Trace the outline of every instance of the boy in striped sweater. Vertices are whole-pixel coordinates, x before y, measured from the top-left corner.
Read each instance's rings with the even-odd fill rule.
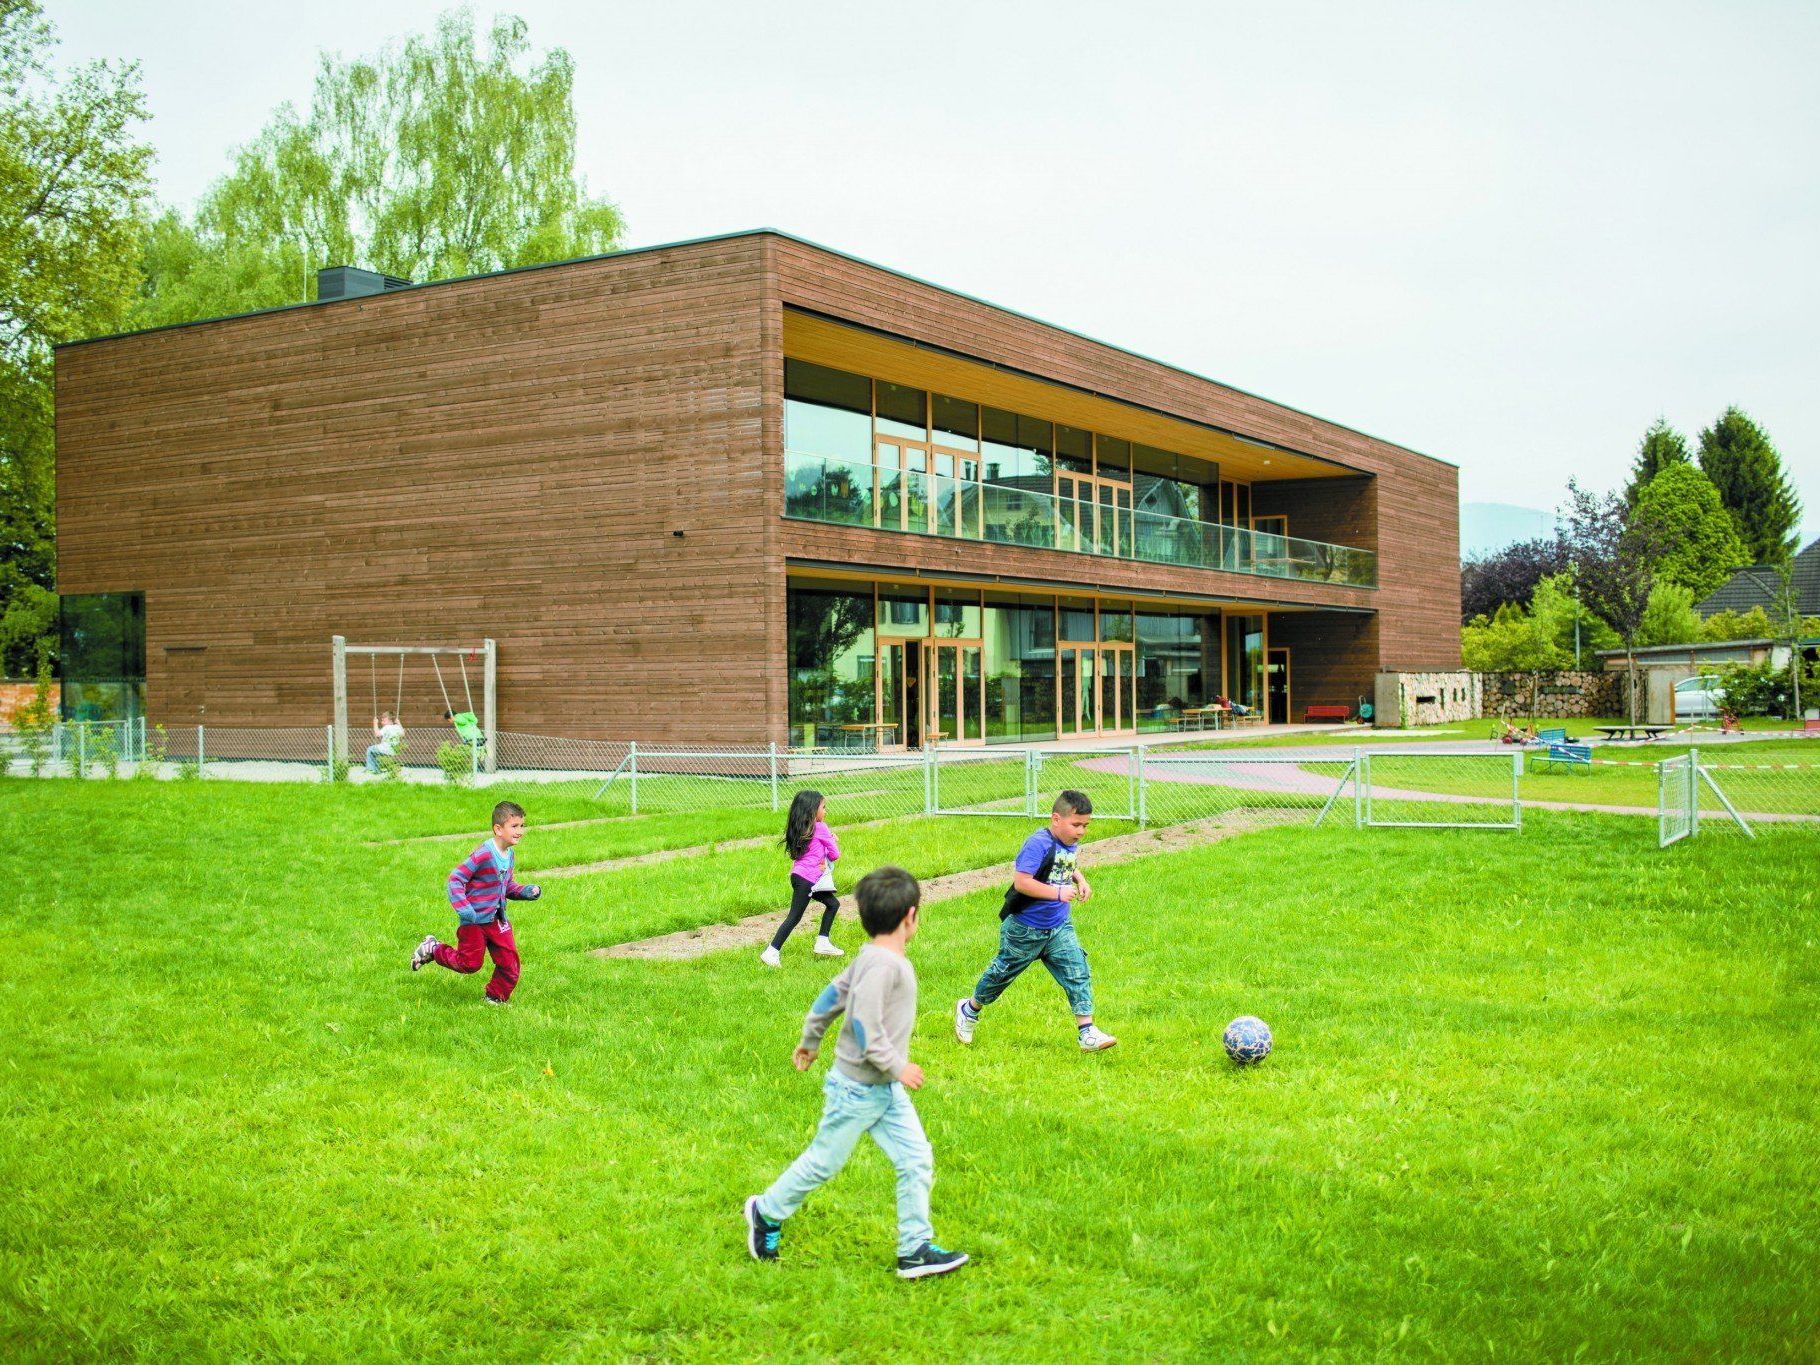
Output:
[[[479,846],[448,878],[447,892],[460,922],[455,946],[445,944],[428,934],[412,954],[410,966],[414,973],[432,960],[462,975],[476,972],[490,953],[495,966],[485,990],[484,1002],[497,1006],[506,1005],[520,976],[520,960],[511,927],[504,914],[506,900],[537,900],[541,894],[539,886],[518,884],[513,875],[515,860],[514,848],[524,835],[526,815],[518,804],[505,800],[496,805],[492,814],[493,838]]]

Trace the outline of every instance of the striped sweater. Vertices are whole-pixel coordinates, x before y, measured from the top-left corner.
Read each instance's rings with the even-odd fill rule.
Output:
[[[503,918],[505,900],[534,900],[540,895],[538,888],[517,883],[513,876],[515,859],[512,851],[501,852],[491,839],[481,845],[448,876],[447,888],[450,901],[462,924],[487,924]]]

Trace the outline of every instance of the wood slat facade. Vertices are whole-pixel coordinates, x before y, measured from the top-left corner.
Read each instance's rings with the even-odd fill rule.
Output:
[[[148,716],[167,725],[324,725],[331,715],[329,637],[395,645],[498,641],[500,728],[529,733],[702,743],[787,741],[785,590],[791,561],[861,565],[889,574],[954,573],[1300,607],[1295,702],[1356,699],[1376,670],[1458,668],[1457,480],[1451,466],[777,233],[756,232],[66,346],[56,354],[60,592],[145,593]],[[783,363],[789,310],[802,310],[1157,413],[1256,438],[1340,466],[1341,477],[1257,485],[1257,513],[1291,503],[1291,534],[1376,549],[1381,586],[1372,591],[801,522],[783,518]],[[413,665],[404,688],[407,725],[432,723],[442,701],[428,670]],[[357,731],[369,680],[350,676]],[[378,682],[382,705],[394,696],[395,674]]]

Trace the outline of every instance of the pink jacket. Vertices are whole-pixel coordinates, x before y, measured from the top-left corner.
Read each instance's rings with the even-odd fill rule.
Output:
[[[812,883],[819,879],[826,864],[839,860],[840,852],[834,834],[825,822],[817,821],[814,826],[811,839],[803,854],[792,865],[791,872]]]

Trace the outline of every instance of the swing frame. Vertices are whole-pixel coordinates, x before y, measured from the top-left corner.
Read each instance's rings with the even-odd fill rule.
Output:
[[[345,636],[335,635],[332,639],[332,669],[334,708],[333,741],[336,758],[343,763],[348,762],[348,688],[347,663],[349,656],[398,656],[401,673],[406,656],[431,656],[434,665],[436,656],[456,655],[460,660],[465,684],[465,657],[478,654],[482,661],[483,710],[480,718],[487,740],[481,760],[481,767],[489,773],[496,771],[495,747],[497,691],[497,648],[494,639],[486,638],[478,645],[435,645],[429,646],[349,643]]]

